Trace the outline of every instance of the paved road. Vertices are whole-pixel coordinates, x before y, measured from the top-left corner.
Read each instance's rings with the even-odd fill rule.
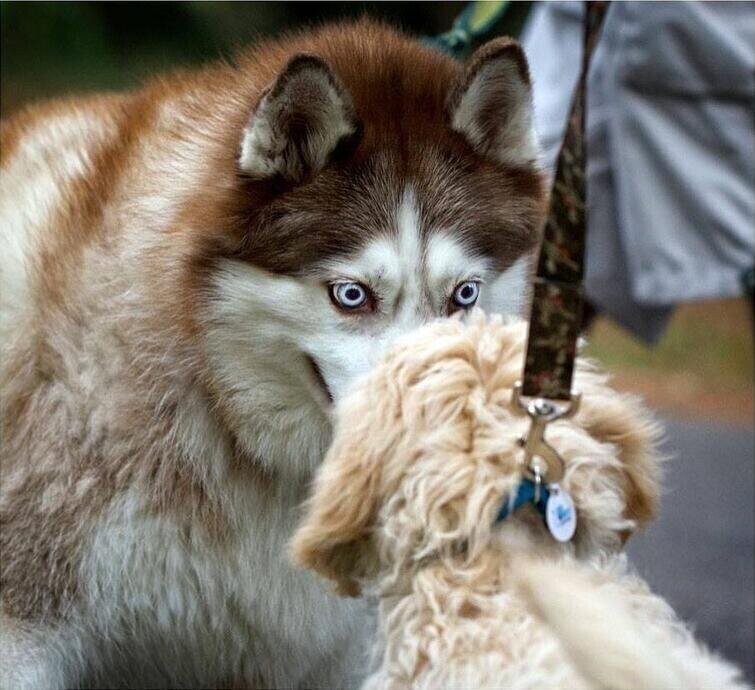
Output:
[[[675,454],[666,469],[664,498],[660,518],[629,544],[629,553],[635,565],[655,590],[669,601],[681,616],[695,625],[698,636],[730,659],[740,664],[751,682],[755,677],[755,436],[752,431],[695,423],[666,420],[667,438],[665,451]]]

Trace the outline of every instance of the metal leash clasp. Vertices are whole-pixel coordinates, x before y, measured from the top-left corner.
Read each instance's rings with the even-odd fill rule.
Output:
[[[531,421],[527,435],[519,439],[518,443],[524,449],[523,472],[525,477],[539,484],[545,480],[550,484],[558,483],[563,478],[565,467],[563,459],[556,450],[545,439],[545,430],[548,423],[558,419],[565,419],[575,414],[579,407],[581,396],[576,393],[569,401],[556,401],[539,397],[525,399],[522,395],[522,384],[518,381],[513,388],[512,402],[527,413]]]

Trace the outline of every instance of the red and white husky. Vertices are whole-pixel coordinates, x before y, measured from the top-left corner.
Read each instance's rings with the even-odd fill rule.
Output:
[[[367,627],[359,602],[338,600],[314,577],[289,565],[286,549],[308,481],[330,441],[330,404],[394,337],[425,322],[479,304],[491,311],[518,313],[522,307],[545,201],[531,121],[530,86],[525,58],[516,43],[503,39],[488,43],[464,66],[386,27],[364,22],[329,27],[258,47],[227,64],[159,79],[132,93],[57,102],[28,109],[3,123],[0,212],[0,401],[2,409],[2,622],[0,684],[2,688],[135,687],[354,687],[363,668],[359,641]]]

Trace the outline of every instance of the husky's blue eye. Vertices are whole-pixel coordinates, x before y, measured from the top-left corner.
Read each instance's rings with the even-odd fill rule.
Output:
[[[478,282],[474,281],[467,281],[458,285],[455,290],[453,296],[453,302],[455,306],[466,309],[474,305],[479,297],[480,287]]]
[[[331,297],[336,305],[345,310],[355,310],[364,306],[369,301],[369,293],[366,287],[359,283],[353,282],[331,284]]]

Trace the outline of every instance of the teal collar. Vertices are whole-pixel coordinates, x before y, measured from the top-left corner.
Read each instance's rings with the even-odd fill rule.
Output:
[[[496,524],[501,522],[522,506],[528,503],[533,503],[544,519],[546,515],[546,506],[550,493],[547,487],[543,482],[540,486],[538,500],[536,500],[537,488],[535,482],[524,477],[520,482],[514,495],[502,504],[496,518]]]

